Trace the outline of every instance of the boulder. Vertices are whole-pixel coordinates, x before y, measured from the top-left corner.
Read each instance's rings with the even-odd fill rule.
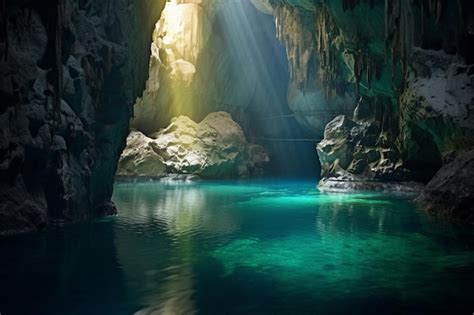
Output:
[[[474,150],[470,150],[458,154],[454,154],[437,173],[433,179],[429,182],[422,193],[417,200],[421,202],[428,213],[435,216],[451,219],[462,222],[474,224]]]
[[[318,155],[321,163],[322,177],[319,187],[323,190],[377,190],[418,191],[422,186],[410,181],[413,179],[412,172],[406,169],[398,149],[394,141],[389,141],[390,137],[384,132],[372,121],[355,121],[341,114],[335,118],[326,126],[323,139],[317,146]]]
[[[258,145],[248,143],[240,126],[231,118],[230,114],[223,112],[210,113],[202,122],[197,123],[185,116],[181,116],[172,120],[171,124],[165,129],[155,133],[149,137],[138,131],[131,131],[127,141],[127,147],[121,157],[117,174],[120,177],[143,177],[158,178],[165,177],[170,174],[184,174],[197,175],[202,178],[210,179],[237,178],[256,175],[262,172],[264,164],[270,160],[264,148]]]

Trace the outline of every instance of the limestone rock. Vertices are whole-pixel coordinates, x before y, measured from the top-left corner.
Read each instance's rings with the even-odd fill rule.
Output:
[[[435,176],[427,185],[418,199],[424,205],[425,209],[428,213],[439,217],[457,220],[466,223],[474,224],[474,149],[457,154],[441,168]]]
[[[202,122],[197,123],[185,116],[181,116],[172,120],[171,124],[165,129],[155,133],[148,137],[138,131],[131,131],[127,141],[127,146],[120,160],[117,175],[121,177],[143,177],[158,178],[173,174],[192,174],[204,178],[214,179],[244,177],[261,173],[265,163],[269,161],[268,153],[261,146],[248,143],[240,126],[234,121],[228,113],[222,112],[210,113]]]
[[[439,51],[416,49],[413,54],[413,70],[409,73],[407,88],[402,95],[400,106],[403,117],[402,124],[402,129],[407,145],[411,145],[413,141],[412,136],[413,128],[419,128],[418,133],[425,133],[424,146],[427,139],[436,147],[438,156],[455,149],[474,145],[474,85],[474,65],[466,65],[458,58]]]
[[[260,11],[266,14],[272,14],[273,12],[274,11],[272,6],[270,0],[251,0],[251,3]]]
[[[145,91],[134,107],[134,117],[131,122],[131,127],[147,134],[157,131],[167,125],[172,117],[185,115],[197,121],[202,120],[209,112],[222,111],[231,112],[236,118],[253,100],[258,82],[257,59],[249,58],[249,54],[244,51],[240,42],[236,43],[232,33],[234,24],[227,20],[229,15],[235,16],[240,13],[231,11],[233,6],[240,7],[234,2],[207,0],[181,0],[167,3],[160,20],[156,25],[153,37],[152,54],[149,69],[150,76]],[[239,53],[234,52],[239,48]]]
[[[148,75],[149,51],[153,26],[158,19],[166,1],[158,0],[105,2],[101,0],[84,1],[7,1],[2,8],[2,22],[4,31],[0,39],[0,141],[0,235],[41,229],[53,221],[69,222],[114,212],[110,201],[117,162],[125,143],[133,102],[142,93]]]
[[[153,139],[147,137],[139,131],[131,131],[127,139],[127,147],[123,152],[119,164],[119,169],[117,173],[120,176],[127,176],[144,177],[148,176],[153,177],[159,177],[166,173],[166,166],[163,161],[163,160],[154,150],[154,146],[152,145]]]
[[[356,122],[345,116],[341,115],[332,120],[326,127],[323,140],[317,145],[317,149],[321,164],[322,174],[321,188],[329,188],[342,189],[343,187],[356,189],[387,189],[402,190],[398,187],[393,185],[376,185],[382,181],[393,182],[399,182],[411,180],[411,172],[405,168],[398,149],[395,144],[385,139],[387,135],[381,131],[377,125],[370,121],[364,121]],[[352,182],[352,184],[342,184],[345,182]]]

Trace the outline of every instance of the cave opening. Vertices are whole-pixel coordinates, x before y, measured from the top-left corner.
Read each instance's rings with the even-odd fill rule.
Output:
[[[288,102],[290,79],[288,59],[284,46],[278,38],[274,17],[258,8],[251,0],[241,1],[205,1],[198,3],[183,1],[168,1],[154,31],[148,81],[145,91],[134,107],[134,117],[131,121],[131,128],[136,139],[138,131],[141,137],[160,141],[160,137],[169,136],[169,132],[158,134],[174,123],[176,129],[176,117],[185,116],[198,124],[208,115],[215,112],[227,112],[242,130],[247,142],[261,146],[266,151],[268,158],[263,170],[256,172],[259,176],[289,178],[318,178],[320,173],[319,161],[315,147],[318,140],[316,132],[306,125],[298,122],[297,117]],[[119,165],[118,175],[137,174],[155,177],[153,173],[147,172],[126,152]],[[184,173],[197,173],[204,177],[236,177],[235,172],[208,173],[185,166],[181,167],[175,163],[172,170]],[[200,149],[180,143],[172,143],[178,146],[177,150],[186,150],[191,156]],[[149,171],[157,171],[158,167],[146,166]],[[192,137],[201,137],[196,130]],[[190,161],[180,160],[185,164]],[[162,158],[170,158],[164,154]]]

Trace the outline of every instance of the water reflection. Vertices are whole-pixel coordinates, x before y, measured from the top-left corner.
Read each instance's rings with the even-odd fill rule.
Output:
[[[201,186],[191,183],[183,183],[179,184],[165,183],[158,185],[144,183],[126,184],[122,183],[116,187],[115,200],[120,206],[122,216],[118,218],[120,223],[128,227],[135,224],[137,228],[146,228],[155,224],[162,225],[171,236],[178,237],[184,234],[195,234],[203,231],[212,235],[219,234],[229,234],[238,227],[238,219],[231,213],[221,208],[217,209],[208,207],[217,203],[224,207],[227,201],[233,197],[225,194],[210,194]]]
[[[474,265],[473,236],[458,227],[440,225],[430,221],[407,199],[379,194],[318,194],[313,182],[237,182],[199,183],[188,185],[151,183],[117,184],[114,199],[121,212],[118,216],[50,230],[45,234],[25,236],[2,241],[0,267],[0,308],[7,314],[134,314],[170,314],[327,313],[351,313],[354,309],[363,314],[382,312],[386,309],[409,313],[463,313],[474,307],[471,297]],[[36,302],[30,304],[22,302],[26,295]]]
[[[190,264],[168,267],[165,271],[169,272],[168,277],[164,278],[162,283],[158,283],[161,287],[159,291],[148,296],[143,301],[147,307],[135,313],[138,315],[152,315],[175,314],[196,314],[197,310],[193,296],[195,292],[194,285],[195,287],[194,275]]]
[[[4,314],[131,314],[135,309],[128,298],[124,284],[122,270],[117,262],[117,251],[114,245],[115,231],[112,225],[105,220],[101,220],[62,227],[51,227],[46,233],[23,235],[0,240],[0,312]]]
[[[226,186],[216,190],[214,186],[182,183],[178,184],[166,183],[160,184],[140,183],[138,184],[121,184],[116,187],[115,200],[121,210],[121,215],[117,218],[118,228],[115,242],[119,253],[119,260],[124,270],[131,291],[137,291],[136,284],[140,285],[138,291],[142,293],[142,303],[148,306],[136,314],[196,314],[196,307],[193,298],[195,282],[192,268],[201,242],[205,239],[207,245],[230,234],[238,228],[239,218],[230,211],[226,211],[226,206],[233,198],[231,192]],[[133,253],[136,248],[141,251]],[[150,259],[151,255],[157,259]]]

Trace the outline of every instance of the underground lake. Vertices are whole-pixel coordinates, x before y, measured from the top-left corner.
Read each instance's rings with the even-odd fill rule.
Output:
[[[414,204],[410,195],[367,192],[336,194],[319,193],[315,181],[254,180],[250,181],[176,182],[118,182],[115,186],[114,200],[120,210],[119,215],[60,227],[53,227],[43,233],[3,239],[1,243],[2,255],[0,262],[0,303],[4,314],[325,314],[469,314],[474,307],[473,294],[474,240],[472,230],[460,228],[431,219]]]

